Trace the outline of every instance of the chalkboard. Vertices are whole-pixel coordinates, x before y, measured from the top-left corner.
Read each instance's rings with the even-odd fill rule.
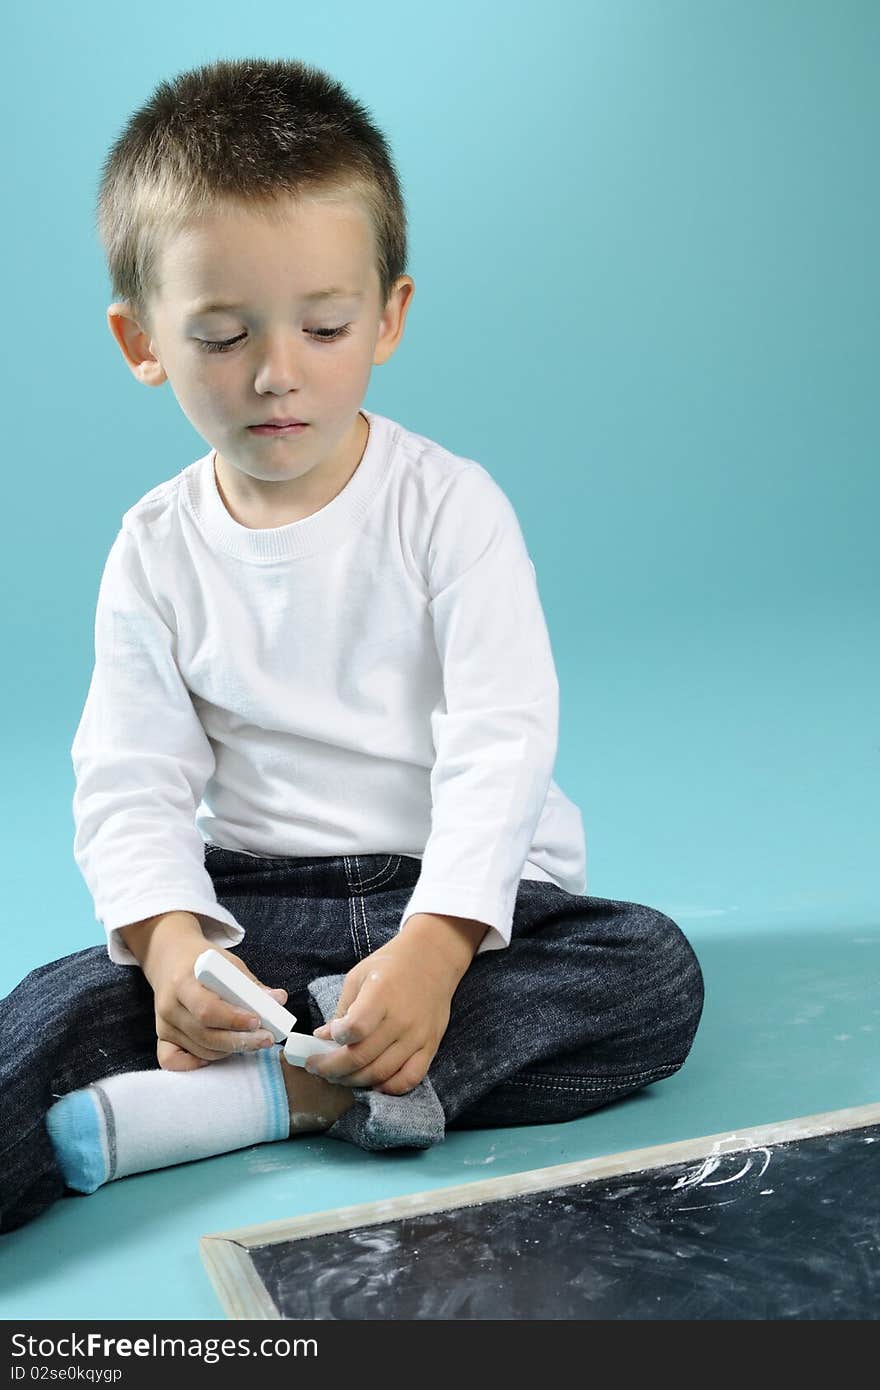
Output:
[[[227,1312],[232,1316],[314,1320],[401,1319],[876,1319],[880,1297],[880,1106],[874,1105],[784,1123],[450,1188],[202,1238],[202,1255]],[[220,1256],[223,1244],[237,1247],[231,1259]]]

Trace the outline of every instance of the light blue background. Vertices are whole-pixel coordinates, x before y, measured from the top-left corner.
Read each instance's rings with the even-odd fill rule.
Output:
[[[367,105],[392,142],[408,200],[415,296],[400,350],[374,377],[365,404],[485,465],[514,502],[537,571],[562,691],[557,780],[585,815],[590,894],[653,904],[677,920],[695,943],[708,979],[707,1008],[694,1051],[680,1076],[571,1125],[462,1133],[411,1161],[360,1153],[319,1137],[247,1150],[118,1182],[84,1200],[65,1201],[9,1238],[7,1317],[220,1317],[197,1255],[198,1234],[270,1218],[876,1100],[876,962],[878,910],[878,434],[880,7],[871,0],[524,0],[513,3],[210,3],[91,3],[15,6],[7,16],[4,335],[3,762],[4,988],[47,959],[105,940],[73,858],[71,742],[89,685],[97,582],[125,509],[206,450],[169,391],[138,386],[105,325],[110,291],[92,221],[100,162],[126,119],[162,79],[217,57],[293,56],[326,68]]]

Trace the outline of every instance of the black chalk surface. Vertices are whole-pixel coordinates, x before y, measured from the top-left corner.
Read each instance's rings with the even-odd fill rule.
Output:
[[[424,1319],[877,1319],[880,1290],[880,1124],[730,1152],[710,1152],[707,1157],[438,1210],[268,1244],[248,1243],[253,1272],[280,1317],[293,1320]]]

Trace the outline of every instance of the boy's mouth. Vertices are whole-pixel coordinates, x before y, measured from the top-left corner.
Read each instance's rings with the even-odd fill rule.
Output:
[[[308,427],[306,422],[272,423],[250,426],[248,428],[251,432],[262,434],[278,434],[297,433]]]
[[[294,417],[271,417],[264,421],[256,423],[252,428],[273,426],[282,427],[290,425],[303,425],[309,423]]]

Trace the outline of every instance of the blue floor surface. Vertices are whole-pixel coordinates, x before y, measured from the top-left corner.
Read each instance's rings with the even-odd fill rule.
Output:
[[[558,1124],[453,1133],[431,1150],[376,1154],[321,1136],[305,1136],[116,1181],[87,1197],[70,1195],[26,1227],[0,1238],[0,1315],[5,1319],[226,1319],[201,1262],[197,1244],[202,1234],[363,1202],[880,1101],[880,996],[880,924],[846,925],[817,930],[738,928],[735,935],[678,917],[700,958],[706,982],[706,1002],[700,1030],[688,1061],[676,1076],[579,1120]]]

